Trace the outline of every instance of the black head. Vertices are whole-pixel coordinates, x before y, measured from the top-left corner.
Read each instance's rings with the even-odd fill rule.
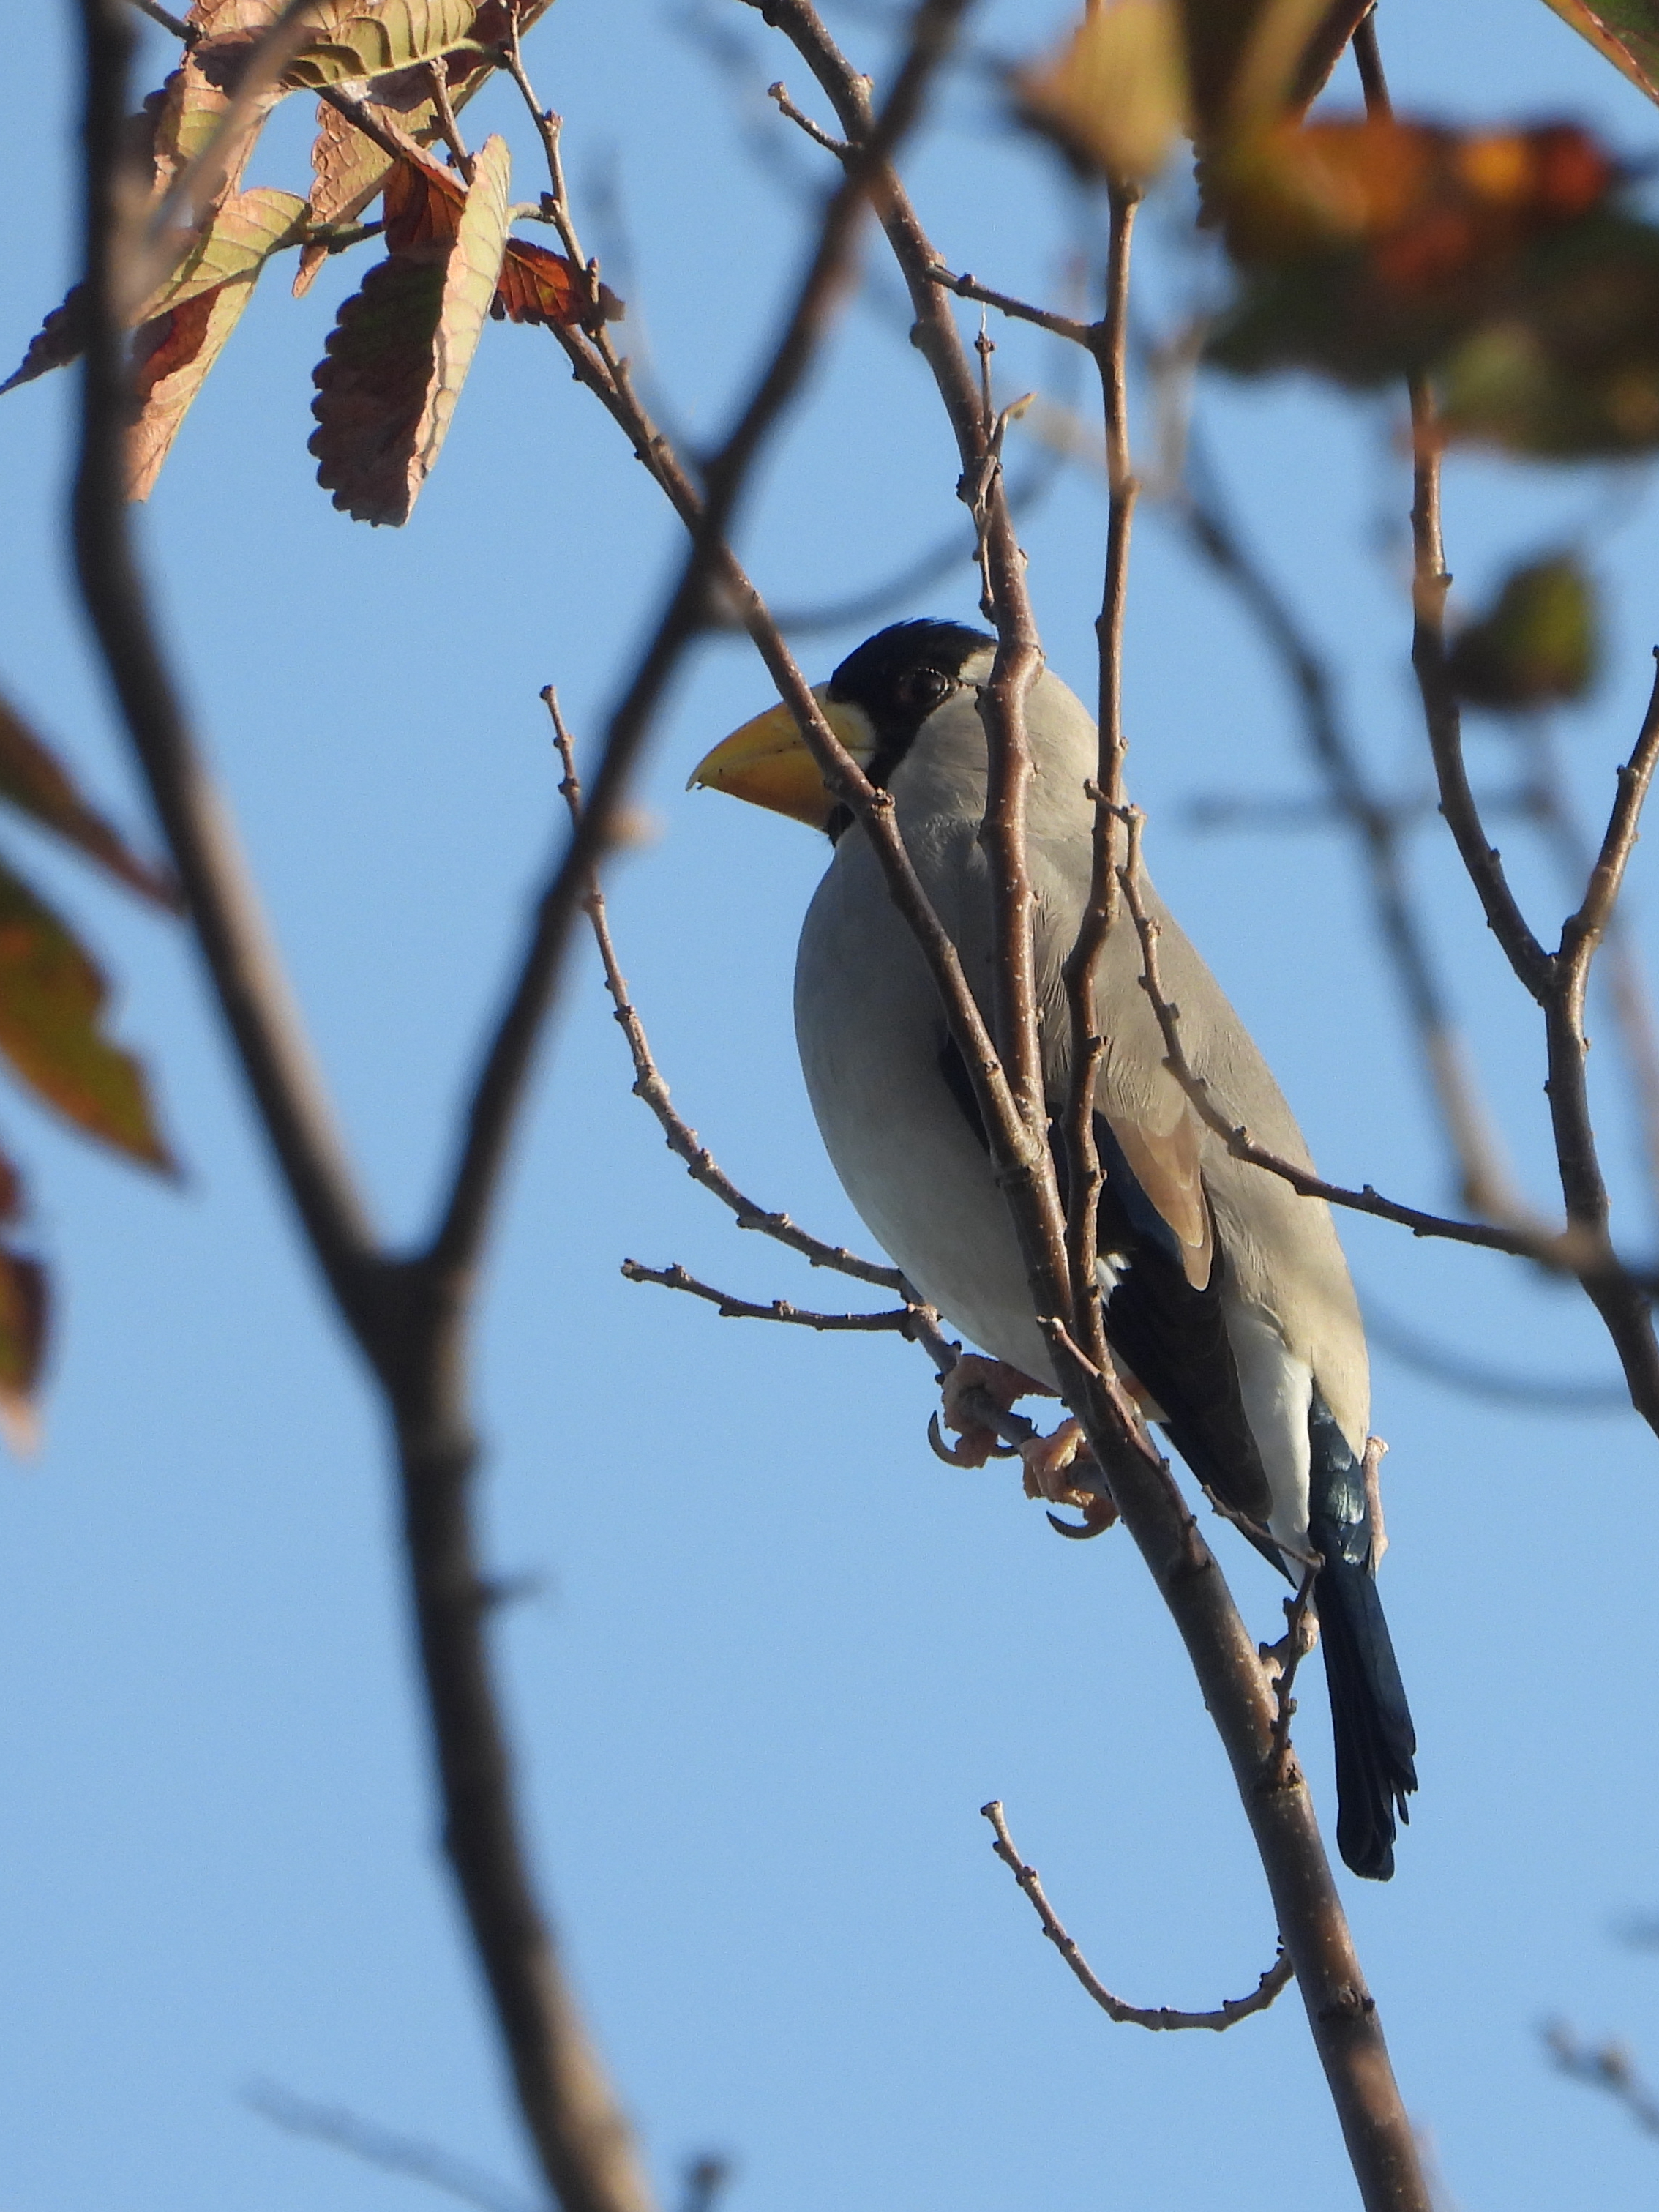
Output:
[[[837,666],[826,689],[831,700],[857,705],[867,715],[875,734],[876,750],[866,772],[874,784],[883,787],[908,750],[923,722],[959,685],[962,668],[977,653],[995,645],[994,638],[964,625],[948,621],[923,619],[892,625],[866,641]]]

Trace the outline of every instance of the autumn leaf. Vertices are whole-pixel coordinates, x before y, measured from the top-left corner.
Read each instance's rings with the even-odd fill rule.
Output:
[[[310,199],[312,228],[350,222],[363,211],[385,186],[396,162],[337,110],[319,100],[318,135],[313,149],[313,181]],[[404,135],[422,148],[432,146],[442,135],[428,71],[418,69],[378,78],[368,85],[366,103],[371,110],[391,111]],[[494,63],[465,51],[448,53],[442,62],[451,107],[458,114],[478,89],[495,74]],[[499,0],[488,0],[479,9],[475,27],[480,44],[495,46],[506,37],[509,25]],[[292,289],[297,298],[309,289],[327,254],[325,246],[304,246]],[[546,11],[553,0],[520,0],[517,24],[521,38]]]
[[[185,416],[252,296],[257,270],[199,294],[142,325],[136,335],[133,366],[134,421],[127,439],[128,498],[146,501]]]
[[[478,0],[359,0],[356,6],[332,0],[318,27],[285,64],[279,81],[282,90],[320,89],[354,81],[380,77],[440,57],[477,38]],[[258,43],[257,32],[234,31],[198,42],[192,57],[209,80],[228,90],[233,88]]]
[[[1448,668],[1455,689],[1466,702],[1497,713],[1517,714],[1580,698],[1594,685],[1601,663],[1600,623],[1594,586],[1576,556],[1569,551],[1534,559],[1510,570],[1489,608],[1454,631]]]
[[[1098,171],[1119,182],[1144,181],[1158,174],[1186,121],[1188,100],[1180,20],[1175,0],[1108,0],[1084,20],[1062,52],[1041,68],[1021,72],[1016,80],[1020,110],[1027,122],[1054,139],[1079,168]]]
[[[73,287],[60,306],[52,311],[29,345],[18,368],[0,386],[0,392],[7,392],[76,360],[85,348],[85,301],[83,286]]]
[[[396,210],[388,194],[389,258],[370,270],[361,290],[345,303],[313,380],[319,391],[313,410],[319,425],[309,443],[319,463],[319,481],[355,519],[396,526],[405,521],[440,451],[500,277],[506,246],[509,155],[504,140],[492,136],[480,152],[452,236],[444,234],[461,187],[442,172],[400,167]]]
[[[1659,9],[1650,0],[1547,0],[1547,4],[1652,100],[1659,100]]]
[[[25,1084],[81,1130],[143,1164],[171,1172],[173,1159],[157,1129],[140,1065],[104,1035],[100,1019],[108,994],[101,972],[60,919],[18,876],[0,865],[0,1050]]]
[[[180,903],[178,888],[169,874],[137,855],[117,831],[87,800],[67,769],[9,703],[0,697],[0,801],[6,802],[98,863],[111,875],[155,904],[178,911]],[[0,1220],[5,1214],[3,1175],[0,1172]]]
[[[304,233],[308,214],[307,202],[296,194],[267,187],[255,187],[224,202],[174,272],[143,306],[136,320],[147,321],[234,278],[255,276],[271,254],[294,243]]]
[[[546,326],[579,323],[587,308],[586,279],[567,258],[515,238],[508,242],[496,293],[489,308],[493,319]],[[603,284],[599,288],[599,307],[606,321],[619,319],[626,313],[623,303]]]
[[[1413,122],[1364,118],[1276,127],[1234,149],[1212,170],[1212,186],[1230,252],[1244,263],[1290,262],[1309,254],[1363,246],[1379,283],[1407,291],[1474,273],[1534,234],[1599,207],[1620,179],[1618,166],[1590,135],[1575,124],[1548,124],[1521,131],[1473,132]]]

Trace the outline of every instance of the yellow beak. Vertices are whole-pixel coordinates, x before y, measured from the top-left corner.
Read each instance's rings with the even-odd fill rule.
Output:
[[[836,803],[826,787],[787,707],[779,704],[747,722],[708,753],[694,771],[686,787],[720,790],[821,830],[827,829]],[[827,698],[827,686],[818,685],[812,693],[831,729],[861,767],[867,767],[874,751],[873,732],[860,708]]]

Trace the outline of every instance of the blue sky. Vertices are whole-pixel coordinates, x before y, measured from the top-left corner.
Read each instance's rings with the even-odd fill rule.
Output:
[[[1273,1929],[1242,1817],[1173,1634],[1130,1547],[1060,1543],[997,1470],[951,1474],[930,1458],[921,1358],[888,1342],[763,1330],[621,1282],[623,1256],[677,1260],[750,1295],[835,1294],[787,1255],[734,1232],[662,1150],[584,954],[556,1025],[487,1285],[477,1375],[490,1458],[483,1498],[491,1559],[539,1590],[500,1630],[529,1817],[550,1899],[595,2024],[656,2171],[707,2148],[731,2155],[733,2212],[1351,2200],[1331,2116],[1294,2001],[1224,2037],[1151,2038],[1097,2017],[992,1858],[977,1808],[1000,1798],[1102,1975],[1140,2002],[1211,2003],[1253,1983]],[[258,2077],[446,2145],[531,2194],[436,1844],[379,1416],[298,1246],[186,943],[53,855],[7,839],[82,921],[120,981],[120,1031],[156,1071],[181,1190],[94,1156],[10,1093],[0,1132],[25,1161],[62,1299],[44,1448],[0,1469],[0,2203],[7,2212],[392,2212],[419,2186],[295,2141],[240,2100]],[[279,271],[263,288],[186,425],[142,521],[190,697],[240,819],[320,1054],[380,1218],[412,1233],[446,1156],[449,1120],[558,823],[538,690],[592,733],[654,618],[676,551],[675,526],[544,333],[490,326],[431,484],[401,532],[349,525],[314,486],[309,368],[362,258],[333,264],[296,306]],[[1389,1888],[1348,1885],[1362,1952],[1413,2112],[1463,2212],[1651,2203],[1659,2154],[1619,2114],[1547,2070],[1539,2021],[1626,2033],[1659,2072],[1659,1969],[1616,1937],[1622,1919],[1659,1905],[1650,1559],[1659,1529],[1652,1439],[1631,1419],[1554,1419],[1449,1394],[1379,1356],[1375,1423],[1391,1446],[1385,1592],[1422,1739],[1422,1790]],[[1290,703],[1256,637],[1146,510],[1137,532],[1127,644],[1132,776],[1159,884],[1264,1045],[1329,1173],[1432,1202],[1447,1195],[1354,857],[1337,837],[1199,835],[1194,799],[1306,788]],[[818,159],[772,119],[763,85],[805,75],[736,1],[560,0],[527,48],[631,346],[694,440],[716,435],[798,263],[797,201]],[[678,1100],[728,1168],[763,1201],[863,1245],[817,1144],[787,1028],[798,917],[823,858],[804,830],[682,792],[711,739],[767,701],[745,646],[711,643],[663,716],[642,790],[655,842],[617,867],[612,889],[623,960]],[[1406,665],[1405,474],[1392,403],[1339,399],[1305,384],[1206,386],[1200,416],[1232,498],[1322,641],[1340,659],[1345,708],[1381,771],[1419,788],[1427,777]],[[838,599],[951,527],[955,470],[943,420],[892,317],[877,258],[743,524],[762,586],[781,605]],[[1611,593],[1611,667],[1563,741],[1587,811],[1604,810],[1650,682],[1659,532],[1645,481],[1460,459],[1448,476],[1449,564],[1472,596],[1516,556],[1571,537]],[[0,402],[9,526],[0,549],[0,679],[140,833],[143,812],[74,608],[60,528],[72,394],[67,376]],[[1633,156],[1651,154],[1654,112],[1536,0],[1385,0],[1383,48],[1401,106],[1452,117],[1590,118]],[[1608,1378],[1606,1343],[1579,1301],[1507,1264],[1358,1221],[1344,1227],[1361,1293],[1449,1349],[1539,1377]],[[957,267],[1053,296],[1077,211],[1041,155],[1011,139],[992,79],[960,74],[909,167],[926,218]],[[35,16],[15,118],[21,210],[8,259],[3,348],[15,356],[72,270],[69,11]],[[1413,853],[1425,909],[1531,1188],[1548,1192],[1540,1040],[1431,827]],[[1103,502],[1081,471],[1030,519],[1032,586],[1052,662],[1087,687]],[[1182,241],[1178,196],[1144,222],[1145,313],[1171,314],[1206,280]],[[1650,1243],[1652,1197],[1614,1096],[1607,1129],[1630,1243]],[[1049,341],[996,331],[1004,391],[1065,390]],[[981,58],[1048,35],[1062,11],[992,8],[977,20]],[[310,113],[279,116],[256,176],[302,185]],[[1275,1632],[1274,1579],[1217,1532],[1239,1601]],[[1560,896],[1519,829],[1504,833],[1544,928]],[[1304,1698],[1304,1755],[1330,1803],[1322,1693]],[[970,616],[966,563],[922,599],[893,611]],[[1659,884],[1638,854],[1632,910],[1651,957]],[[526,198],[535,148],[499,95],[490,121],[508,133]],[[831,15],[878,68],[879,20]],[[1483,782],[1501,780],[1503,740],[1471,738]],[[801,651],[824,673],[864,627]],[[728,77],[694,23],[735,42]]]

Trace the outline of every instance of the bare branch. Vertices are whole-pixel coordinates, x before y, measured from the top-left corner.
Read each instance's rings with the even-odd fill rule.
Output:
[[[447,2196],[477,2208],[478,2212],[541,2212],[538,2204],[439,2146],[382,2128],[345,2108],[313,2102],[271,2082],[254,2082],[244,2092],[246,2104],[284,2132],[332,2148],[382,2170],[418,2180]]]
[[[367,1324],[366,1289],[375,1252],[373,1230],[233,830],[198,749],[159,642],[146,589],[132,550],[125,500],[124,455],[128,402],[114,262],[121,222],[122,164],[131,21],[119,0],[81,0],[88,46],[86,292],[87,329],[80,446],[74,493],[74,542],[81,591],[189,905],[191,917],[252,1097],[310,1241],[340,1304],[361,1334]]]
[[[982,285],[970,274],[954,275],[943,264],[935,264],[927,272],[933,282],[960,297],[992,307],[1012,319],[1026,322],[1087,348],[1091,347],[1094,327],[1073,318],[1047,310]]]
[[[757,1230],[806,1257],[811,1264],[909,1296],[908,1286],[897,1269],[860,1258],[842,1248],[829,1245],[799,1228],[786,1213],[763,1210],[736,1187],[672,1105],[669,1088],[655,1062],[645,1030],[620,967],[602,891],[592,876],[581,901],[598,947],[615,1017],[627,1040],[635,1070],[634,1091],[656,1116],[670,1149],[685,1163],[689,1174],[732,1212],[740,1228]],[[564,775],[559,787],[575,826],[580,824],[584,807],[570,734],[562,720],[554,687],[549,685],[541,695],[550,714]]]
[[[1413,453],[1413,631],[1412,652],[1440,794],[1441,808],[1492,931],[1516,976],[1541,1006],[1550,985],[1550,958],[1529,927],[1509,884],[1499,853],[1487,836],[1468,778],[1462,748],[1460,707],[1451,681],[1446,646],[1445,605],[1451,579],[1445,567],[1441,524],[1439,446],[1432,397],[1425,378],[1416,378],[1410,386]]]
[[[910,1335],[913,1331],[913,1310],[908,1307],[876,1312],[832,1314],[799,1309],[780,1298],[765,1304],[747,1301],[698,1280],[678,1262],[659,1270],[627,1258],[619,1270],[629,1282],[653,1285],[685,1292],[715,1306],[722,1317],[746,1318],[800,1326],[823,1332],[891,1333]]]
[[[199,34],[193,26],[172,14],[156,0],[131,0],[131,3],[141,13],[187,46],[193,44]]]
[[[1109,192],[1110,227],[1104,315],[1088,337],[1101,376],[1109,500],[1102,609],[1097,621],[1098,745],[1088,899],[1063,970],[1071,1032],[1071,1079],[1063,1112],[1069,1183],[1066,1235],[1073,1312],[1083,1347],[1097,1368],[1108,1364],[1097,1262],[1098,1207],[1103,1182],[1095,1134],[1095,1092],[1107,1042],[1101,1031],[1095,991],[1099,957],[1120,911],[1118,867],[1126,740],[1122,722],[1122,653],[1131,526],[1139,488],[1131,470],[1128,438],[1127,362],[1130,255],[1139,188],[1113,185]]]
[[[495,1191],[542,1015],[556,986],[574,919],[592,870],[611,838],[613,824],[661,697],[684,651],[703,626],[711,590],[739,577],[725,536],[763,444],[799,388],[847,283],[872,178],[915,118],[965,0],[924,0],[914,21],[909,47],[880,119],[827,206],[807,274],[747,404],[705,471],[704,499],[687,518],[692,538],[676,586],[626,693],[611,716],[589,802],[541,899],[519,981],[484,1056],[431,1256],[448,1267],[466,1267],[478,1249]],[[628,421],[639,416],[601,336],[584,352],[575,333],[562,332],[566,348],[614,411]],[[823,748],[866,805],[876,795],[831,732],[779,641],[778,659],[790,671]],[[648,449],[659,479],[668,477],[665,443],[659,436]]]
[[[1470,1354],[1448,1350],[1443,1339],[1412,1329],[1379,1310],[1369,1295],[1363,1301],[1366,1334],[1370,1342],[1402,1364],[1448,1388],[1479,1399],[1575,1419],[1632,1412],[1628,1388],[1620,1381],[1555,1380],[1487,1363]]]
[[[792,102],[782,80],[778,80],[768,87],[768,94],[785,118],[793,123],[818,146],[841,160],[847,159],[851,150],[846,142],[835,138]]]
[[[1123,892],[1141,943],[1142,982],[1159,1024],[1165,1047],[1165,1064],[1184,1090],[1207,1127],[1225,1141],[1232,1156],[1280,1177],[1301,1194],[1392,1221],[1419,1236],[1438,1237],[1534,1260],[1559,1269],[1577,1271],[1577,1260],[1587,1256],[1587,1249],[1568,1234],[1532,1233],[1489,1224],[1456,1220],[1389,1200],[1368,1185],[1356,1190],[1335,1185],[1262,1146],[1218,1103],[1207,1079],[1193,1069],[1179,1036],[1180,1010],[1163,993],[1157,951],[1160,927],[1148,912],[1139,884],[1140,811],[1132,807],[1124,811],[1129,830],[1129,854],[1122,872]]]
[[[1282,1945],[1273,1964],[1261,1974],[1255,1990],[1244,1998],[1226,2000],[1215,2010],[1191,2012],[1164,2007],[1149,2008],[1134,2006],[1115,1996],[1097,1978],[1048,1901],[1036,1869],[1023,1862],[1014,1846],[1000,1802],[992,1801],[980,1809],[994,1831],[994,1854],[1012,1871],[1017,1883],[1036,1911],[1045,1936],[1053,1942],[1075,1977],[1094,2001],[1115,2023],[1138,2026],[1151,2031],[1207,2030],[1222,2033],[1254,2014],[1266,2010],[1294,1978],[1291,1963]]]
[[[377,1243],[326,1104],[240,855],[197,751],[156,636],[128,533],[122,460],[128,401],[113,283],[131,24],[123,0],[81,0],[87,58],[86,364],[73,518],[82,595],[173,860],[245,1079],[310,1245],[384,1393],[397,1438],[408,1567],[443,1811],[443,1832],[526,2126],[549,2184],[567,2212],[648,2212],[651,2200],[623,2114],[584,2031],[534,1892],[517,1814],[512,1762],[483,1632],[492,1588],[480,1565],[470,1494],[478,1455],[465,1389],[470,1271],[424,1260],[394,1261]]]
[[[1581,2042],[1565,2023],[1557,2021],[1546,2026],[1540,2033],[1557,2069],[1571,2078],[1607,2091],[1644,2133],[1659,2136],[1659,2094],[1638,2075],[1629,2048],[1614,2039],[1596,2045]]]
[[[1407,894],[1403,845],[1408,818],[1402,808],[1376,793],[1339,714],[1332,672],[1259,558],[1249,549],[1226,512],[1212,477],[1194,449],[1186,479],[1168,501],[1170,511],[1218,576],[1233,591],[1281,665],[1297,703],[1306,745],[1339,816],[1352,826],[1366,857],[1375,927],[1395,973],[1455,1161],[1456,1184],[1463,1205],[1490,1220],[1542,1228],[1520,1197],[1503,1159],[1496,1127],[1476,1085],[1465,1041],[1453,1017],[1426,932]]]

